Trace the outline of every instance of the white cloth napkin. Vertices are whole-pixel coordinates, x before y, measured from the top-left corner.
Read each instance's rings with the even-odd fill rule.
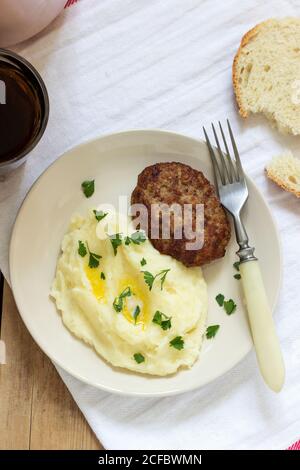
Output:
[[[66,10],[39,36],[15,48],[38,68],[48,87],[51,104],[49,126],[43,139],[24,166],[0,183],[0,266],[8,280],[8,243],[14,219],[25,194],[38,175],[63,152],[85,140],[108,132],[132,128],[165,128],[201,138],[201,126],[220,119],[230,118],[237,137],[245,169],[263,192],[279,225],[283,248],[284,278],[280,301],[276,310],[276,322],[286,362],[286,384],[281,394],[275,395],[265,387],[259,375],[253,352],[230,372],[202,389],[176,397],[159,399],[124,398],[108,394],[79,382],[61,370],[59,372],[101,442],[107,449],[276,449],[285,448],[300,437],[300,367],[300,316],[299,311],[300,261],[300,201],[279,189],[264,177],[264,166],[271,157],[287,148],[300,155],[299,138],[285,137],[272,130],[263,118],[250,118],[244,124],[238,116],[231,86],[231,63],[243,33],[258,22],[271,16],[297,15],[299,10],[295,1],[228,0],[221,2],[217,0],[151,0],[82,0]]]

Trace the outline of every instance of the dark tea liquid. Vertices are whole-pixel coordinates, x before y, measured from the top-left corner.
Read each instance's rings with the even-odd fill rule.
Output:
[[[24,72],[12,64],[0,60],[0,80],[4,83],[6,99],[4,104],[2,104],[3,97],[1,92],[0,101],[0,162],[9,161],[16,157],[21,152],[29,146],[39,130],[41,119],[41,109],[38,95]]]

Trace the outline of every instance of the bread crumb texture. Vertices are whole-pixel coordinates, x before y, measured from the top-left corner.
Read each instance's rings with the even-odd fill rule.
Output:
[[[270,19],[259,24],[245,34],[234,60],[233,65],[233,84],[240,114],[245,118],[251,113],[263,113],[281,132],[296,135],[300,135],[300,18],[285,18],[283,19]]]
[[[266,172],[268,177],[283,189],[292,193],[296,196],[300,198],[300,159],[293,156],[292,152],[287,152],[279,156],[273,158],[266,168]]]

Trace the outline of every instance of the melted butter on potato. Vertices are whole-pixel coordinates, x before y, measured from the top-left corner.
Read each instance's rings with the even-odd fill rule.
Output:
[[[124,299],[124,307],[121,313],[126,319],[128,321],[136,325],[142,325],[144,329],[149,319],[147,304],[147,290],[145,286],[141,285],[142,279],[138,282],[132,278],[125,278],[119,284],[119,291],[121,292],[128,287],[132,290],[133,295]],[[106,299],[105,294],[105,280],[101,279],[101,269],[95,268],[90,268],[87,264],[84,268],[86,276],[89,281],[91,288],[93,294],[97,300],[105,302]],[[136,319],[134,317],[134,313],[137,306],[140,308],[140,312]]]
[[[90,283],[92,291],[97,300],[101,300],[105,299],[105,280],[101,279],[101,272],[102,271],[97,268],[90,268],[87,264],[84,269],[86,275]]]
[[[137,325],[141,325],[144,329],[149,321],[148,300],[149,295],[147,291],[147,287],[144,283],[143,278],[139,279],[139,282],[138,282],[132,278],[124,278],[120,284],[119,291],[122,292],[126,287],[130,287],[133,295],[125,299],[124,306],[122,313],[126,320],[133,324]],[[136,306],[140,306],[140,312],[135,322],[134,313]]]

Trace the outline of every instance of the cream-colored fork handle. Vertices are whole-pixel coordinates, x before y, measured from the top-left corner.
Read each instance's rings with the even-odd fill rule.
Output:
[[[279,342],[276,332],[274,323],[265,290],[259,265],[258,260],[252,260],[240,264],[240,271],[247,307],[250,325],[256,352],[257,358],[261,373],[266,383],[273,391],[278,392],[281,390],[285,379],[285,369]]]

